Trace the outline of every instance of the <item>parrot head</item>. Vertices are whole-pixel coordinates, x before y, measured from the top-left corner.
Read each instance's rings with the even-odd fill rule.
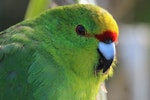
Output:
[[[73,5],[70,5],[58,7],[50,9],[38,16],[32,19],[26,20],[15,25],[0,33],[1,38],[0,39],[1,44],[0,47],[0,88],[1,92],[0,95],[2,100],[8,100],[5,98],[20,98],[20,100],[23,98],[30,100],[34,99],[37,100],[95,100],[98,92],[100,83],[102,83],[107,77],[111,75],[112,70],[112,65],[114,61],[116,53],[115,44],[118,40],[118,27],[116,22],[112,16],[108,12],[102,8],[94,5],[86,4],[77,4]]]
[[[51,10],[51,12],[47,12],[49,15],[48,21],[51,22],[49,26],[51,28],[46,28],[53,34],[50,34],[51,39],[52,43],[56,46],[53,47],[58,50],[52,50],[52,48],[49,50],[56,54],[55,57],[56,61],[58,61],[61,65],[69,68],[76,73],[77,73],[83,76],[83,74],[88,75],[86,74],[90,75],[96,72],[96,74],[104,73],[108,71],[114,60],[116,54],[115,45],[115,44],[118,40],[118,27],[116,22],[114,19],[107,11],[100,7],[88,4],[79,4],[75,5],[71,5],[62,7],[58,7]]]
[[[23,32],[29,38],[31,38],[31,43],[29,43],[26,38],[20,38],[20,33],[18,37],[16,37],[16,33],[12,38],[16,38],[17,43],[19,41],[27,41],[25,43],[29,44],[29,48],[35,50],[34,56],[33,60],[34,62],[29,69],[29,76],[28,80],[31,84],[35,85],[35,91],[34,95],[38,97],[50,98],[54,99],[55,98],[60,98],[54,100],[65,100],[69,97],[74,100],[94,100],[98,92],[99,86],[108,76],[112,75],[113,68],[112,67],[115,58],[116,52],[115,48],[115,44],[118,40],[118,27],[116,22],[112,16],[108,12],[102,8],[94,5],[86,4],[76,4],[72,5],[62,6],[50,9],[43,13],[39,16],[35,18],[24,21],[16,26],[15,25],[16,29],[21,29],[19,33]],[[17,26],[21,25],[21,27]],[[24,29],[20,28],[24,27]],[[23,31],[27,30],[27,32]],[[29,26],[30,28],[26,27]]]

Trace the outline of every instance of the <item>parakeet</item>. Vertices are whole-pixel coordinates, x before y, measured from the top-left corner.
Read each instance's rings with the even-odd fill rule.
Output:
[[[119,31],[118,26],[116,22],[112,16],[107,11],[100,7],[94,5],[88,4],[76,4],[70,5],[62,6],[50,9],[44,12],[35,18],[26,20],[19,23],[1,32],[0,33],[0,100],[95,100],[99,89],[99,85],[111,74],[112,70],[112,64],[114,61],[116,53],[115,44],[118,40]]]

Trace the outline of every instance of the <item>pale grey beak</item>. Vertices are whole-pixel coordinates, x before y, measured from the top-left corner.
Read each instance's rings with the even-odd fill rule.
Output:
[[[112,42],[110,43],[99,42],[98,49],[98,51],[100,55],[99,62],[96,69],[96,72],[100,72],[98,71],[103,70],[103,73],[105,73],[110,67],[113,61],[116,54],[115,43]]]

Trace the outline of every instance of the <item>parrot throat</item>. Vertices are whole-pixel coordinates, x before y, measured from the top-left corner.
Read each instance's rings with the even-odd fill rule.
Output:
[[[113,59],[107,60],[98,49],[97,50],[100,55],[100,57],[97,65],[95,70],[96,74],[99,74],[100,71],[103,70],[103,73],[107,72],[107,71],[110,67],[113,61]]]

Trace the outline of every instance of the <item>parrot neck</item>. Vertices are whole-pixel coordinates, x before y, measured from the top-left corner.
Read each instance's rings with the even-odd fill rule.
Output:
[[[39,53],[36,58],[36,60],[34,64],[30,69],[30,73],[34,73],[29,75],[31,83],[35,86],[36,86],[35,93],[36,98],[39,99],[38,97],[49,98],[47,99],[54,100],[96,100],[96,98],[99,88],[100,82],[104,81],[103,80],[102,76],[98,77],[95,75],[94,70],[95,65],[98,58],[97,52],[91,52],[94,50],[86,50],[88,49],[92,49],[89,47],[85,48],[73,46],[71,42],[65,41],[66,38],[61,38],[63,37],[59,35],[62,33],[56,33],[55,29],[52,30],[47,27],[44,29],[41,27],[45,34],[42,32],[40,37],[35,37],[39,39],[38,41],[41,41],[39,46],[38,47]],[[93,49],[96,50],[97,48],[95,45]],[[54,27],[55,24],[52,24],[51,27]],[[40,65],[38,69],[36,65]],[[40,30],[40,27],[38,27],[37,30]],[[43,21],[46,23],[47,25],[47,21]],[[49,38],[46,37],[51,37]],[[33,74],[36,73],[35,75]]]
[[[38,99],[39,96],[45,96],[42,98],[48,98],[51,100],[96,100],[96,98],[99,88],[100,82],[98,78],[94,76],[89,76],[89,74],[86,74],[87,77],[84,76],[86,72],[84,74],[83,70],[82,73],[77,71],[76,69],[70,69],[73,67],[78,67],[73,65],[70,67],[65,63],[60,62],[60,60],[58,59],[56,54],[51,56],[47,55],[47,57],[43,57],[42,55],[44,54],[38,54],[35,62],[33,66],[31,67],[30,72],[30,73],[34,73],[37,72],[35,77],[34,74],[30,74],[30,76],[29,76],[32,82],[31,83],[36,85],[35,95]],[[37,65],[45,65],[43,66],[38,66],[41,68],[37,68],[36,64]],[[67,60],[69,60],[62,57],[63,61]],[[45,53],[41,51],[40,53]],[[55,52],[51,53],[52,54]],[[82,70],[84,69],[79,69]],[[40,85],[37,85],[38,84]]]

